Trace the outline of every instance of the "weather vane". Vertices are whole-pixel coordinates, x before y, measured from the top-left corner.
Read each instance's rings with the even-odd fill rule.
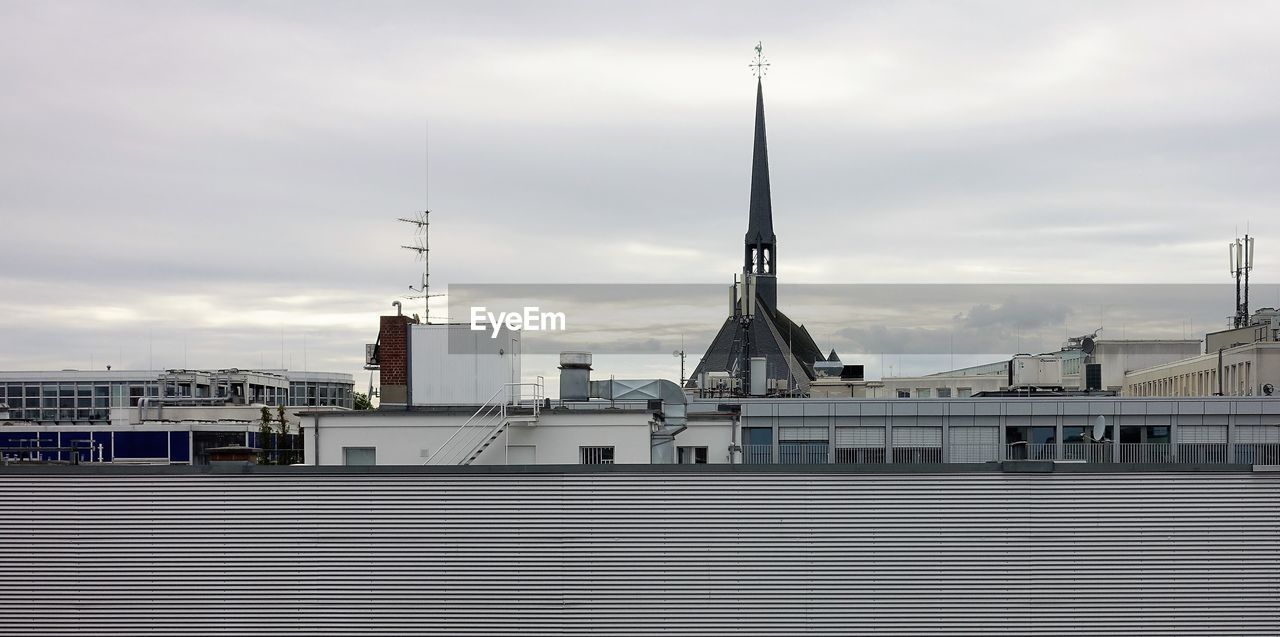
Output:
[[[753,73],[756,77],[761,78],[766,75],[769,64],[766,58],[764,58],[762,51],[762,42],[758,42],[754,48],[755,52],[755,59],[749,66],[753,69]]]

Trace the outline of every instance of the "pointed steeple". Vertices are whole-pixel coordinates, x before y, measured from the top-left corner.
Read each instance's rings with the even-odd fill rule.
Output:
[[[768,156],[765,126],[762,81],[757,82],[757,91],[754,144],[752,167],[748,230],[745,236],[743,275],[754,275],[757,294],[764,305],[772,310],[777,310],[776,265],[776,237],[773,231]],[[763,58],[757,44],[757,77],[762,76]]]
[[[757,89],[753,157],[749,212],[749,224],[745,239],[748,245],[767,244],[771,247],[777,241],[773,231],[768,157],[764,111],[762,82],[758,80]]]

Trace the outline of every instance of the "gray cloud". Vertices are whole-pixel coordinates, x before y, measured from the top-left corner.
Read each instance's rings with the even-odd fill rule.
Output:
[[[432,282],[713,283],[705,311],[680,306],[655,327],[626,337],[663,352],[684,333],[697,351],[722,320],[722,288],[737,268],[747,200],[753,85],[745,70],[751,44],[761,38],[774,65],[766,86],[775,215],[783,283],[1225,283],[1221,246],[1247,224],[1262,238],[1255,280],[1273,280],[1279,252],[1268,252],[1280,159],[1280,86],[1270,62],[1280,55],[1274,3],[1244,1],[1231,6],[1130,2],[1055,7],[1020,3],[771,4],[419,3],[67,3],[0,4],[0,70],[9,98],[0,102],[0,288],[8,303],[0,324],[0,366],[83,367],[86,352],[138,361],[147,340],[176,360],[183,338],[206,366],[249,365],[277,351],[281,327],[297,356],[305,333],[309,356],[357,373],[380,314],[417,279],[420,266],[398,246],[411,240],[395,219],[423,206],[423,122],[431,120]],[[1024,325],[957,299],[918,311],[933,318],[963,315],[1001,337],[980,347],[1003,347],[1040,328],[1051,346],[1056,320],[1081,331],[1103,314],[1127,333],[1167,334],[1222,321],[1230,294],[1196,298],[1153,295],[1146,309],[1061,300],[1068,313],[1005,306],[1003,297],[987,299],[992,311],[1036,313],[1046,325]],[[878,341],[939,353],[943,331],[869,288],[839,309],[797,291],[784,309],[834,347],[869,350]]]

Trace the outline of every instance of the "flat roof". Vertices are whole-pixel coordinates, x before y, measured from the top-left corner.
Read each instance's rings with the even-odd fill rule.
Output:
[[[94,464],[89,465],[25,464],[16,463],[0,467],[0,481],[6,476],[56,476],[79,475],[129,476],[254,475],[430,475],[437,474],[456,475],[527,474],[531,475],[632,473],[697,474],[794,474],[817,475],[862,474],[903,475],[986,473],[1026,474],[1031,473],[1132,474],[1233,474],[1250,473],[1280,479],[1280,467],[1237,464],[1108,464],[1023,460],[985,463],[917,464],[665,464],[563,465],[444,465],[358,466],[295,466],[240,464],[229,466]]]

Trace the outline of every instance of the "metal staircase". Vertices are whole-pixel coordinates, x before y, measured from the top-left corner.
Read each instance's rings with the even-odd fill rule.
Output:
[[[512,423],[532,424],[537,422],[545,395],[544,379],[540,375],[535,383],[508,383],[501,387],[425,461],[425,465],[470,465],[507,431]]]

